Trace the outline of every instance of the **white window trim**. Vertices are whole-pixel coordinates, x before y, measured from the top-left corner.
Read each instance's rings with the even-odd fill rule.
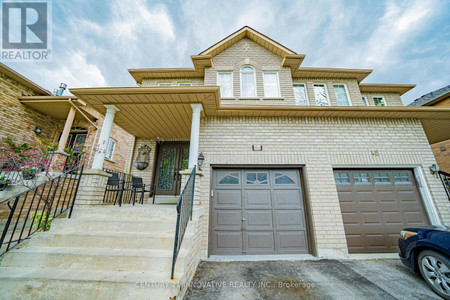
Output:
[[[272,99],[275,98],[279,98],[281,97],[281,93],[279,77],[279,73],[276,71],[263,71],[263,84],[264,94],[264,98]],[[266,93],[264,79],[264,74],[275,74],[277,79],[277,83],[278,95],[276,96],[266,96]]]
[[[330,97],[328,92],[328,88],[326,83],[313,83],[313,89],[314,97],[315,97],[315,93],[314,88],[315,85],[324,85],[327,97],[327,99],[328,105],[326,106],[331,106]],[[317,100],[316,98],[314,99],[315,101],[315,105],[318,106],[320,105],[317,105]]]
[[[384,103],[384,106],[388,106],[386,100],[384,96],[378,95],[373,95],[372,98],[373,105],[376,106],[374,99],[375,98],[382,98]]]
[[[362,95],[361,98],[362,99],[366,99],[365,100],[367,104],[368,105],[364,105],[364,101],[362,100],[363,102],[363,106],[372,106],[370,104],[367,96]]]
[[[216,82],[217,86],[219,86],[219,81],[218,83],[219,75],[220,74],[231,74],[231,96],[229,97],[222,97],[222,94],[221,97],[223,99],[229,99],[234,98],[234,76],[233,71],[219,71],[218,73],[217,71]],[[220,91],[220,86],[219,89]]]
[[[250,65],[245,65],[241,67],[239,71],[240,77],[240,98],[245,99],[253,99],[258,98],[257,92],[256,77],[256,71],[254,67]],[[242,94],[242,68],[244,68],[245,67],[251,67],[253,70],[254,86],[255,96],[253,97],[244,97]],[[249,72],[243,72],[246,73],[251,73]]]
[[[310,102],[308,94],[308,91],[306,81],[305,83],[301,82],[293,82],[293,89],[296,84],[299,85],[303,85],[305,89],[306,100],[307,104],[304,106],[309,106],[311,105]],[[295,93],[294,95],[294,102],[295,100]]]
[[[347,96],[348,102],[349,100],[349,105],[347,106],[353,106],[350,96],[348,89],[347,84],[343,83],[333,83],[333,92],[335,93],[336,97],[336,102],[337,100],[337,96],[335,91],[334,88],[335,85],[343,85]],[[342,106],[344,105],[339,105],[338,103],[338,106]]]
[[[105,151],[105,159],[112,161],[114,156],[117,144],[116,140],[115,140],[111,138],[109,138],[108,141],[107,148],[106,146],[106,151],[108,150],[110,141],[113,141],[114,143],[114,147],[111,154],[111,157],[107,157],[107,153]]]

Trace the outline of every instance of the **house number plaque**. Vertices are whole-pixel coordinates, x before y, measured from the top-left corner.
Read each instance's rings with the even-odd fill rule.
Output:
[[[262,145],[252,145],[252,150],[255,151],[262,151]]]

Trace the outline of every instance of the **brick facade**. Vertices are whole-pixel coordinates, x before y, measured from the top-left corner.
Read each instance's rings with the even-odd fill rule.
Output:
[[[17,98],[21,96],[41,96],[29,88],[22,84],[0,72],[0,137],[10,138],[15,141],[20,143],[25,142],[30,142],[33,137],[40,137],[56,144],[64,127],[65,120],[58,120],[36,111],[21,103]],[[117,171],[124,171],[129,150],[132,146],[133,136],[118,126],[114,124],[111,136],[116,142],[116,146],[112,160],[105,160],[105,167]],[[85,143],[86,155],[86,169],[91,167],[95,151],[92,146],[94,142],[94,138],[98,140],[99,132],[96,137],[96,131],[94,126],[82,117],[74,120],[73,127],[82,127],[88,131],[88,135]],[[97,119],[96,123],[100,131],[105,117],[88,106],[82,109],[84,109]],[[33,131],[37,125],[42,129],[42,133],[38,136]]]
[[[318,255],[327,255],[327,253],[347,254],[347,245],[338,196],[333,174],[333,168],[340,167],[370,168],[379,167],[387,168],[396,167],[414,169],[418,178],[423,176],[423,186],[429,190],[432,200],[429,206],[429,214],[433,215],[435,209],[443,223],[450,224],[450,214],[445,193],[439,180],[429,172],[429,167],[436,162],[420,122],[414,119],[387,119],[262,117],[258,118],[246,117],[203,117],[201,121],[199,150],[204,154],[203,176],[197,182],[195,202],[204,209],[205,217],[202,226],[202,237],[201,250],[206,253],[208,249],[210,191],[212,166],[233,165],[294,165],[302,168],[308,224],[313,243],[311,247],[315,248]],[[289,68],[281,66],[282,59],[249,39],[244,38],[212,58],[212,66],[205,69],[204,81],[197,79],[192,80],[193,85],[217,86],[217,71],[231,71],[233,75],[233,98],[221,99],[223,104],[252,104],[295,105],[292,83],[306,83],[310,106],[316,106],[313,88],[313,83],[326,83],[331,106],[338,105],[332,85],[345,83],[352,106],[363,106],[362,96],[366,96],[369,104],[374,106],[372,96],[384,96],[387,106],[403,106],[399,93],[361,93],[357,80],[342,78],[293,78]],[[252,99],[244,99],[240,97],[240,68],[245,65],[252,65],[256,70],[257,97]],[[262,71],[278,71],[280,86],[281,98],[264,98]],[[156,86],[158,82],[180,83],[180,78],[143,80],[144,86]],[[150,179],[155,166],[151,165],[143,173],[133,170],[133,174],[146,178],[147,183]],[[154,140],[136,138],[136,147],[146,142],[153,150]],[[252,145],[263,145],[263,151],[259,152],[252,151]]]

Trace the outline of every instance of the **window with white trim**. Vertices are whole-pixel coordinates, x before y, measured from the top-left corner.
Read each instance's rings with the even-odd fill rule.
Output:
[[[107,148],[106,149],[105,158],[111,160],[113,156],[116,144],[116,142],[112,139],[110,138],[108,142]]]
[[[295,104],[298,105],[308,105],[308,98],[307,94],[306,85],[302,83],[295,83],[293,84],[294,94]]]
[[[366,96],[362,96],[362,101],[364,105],[364,106],[368,106],[368,104],[369,106],[368,101]]]
[[[217,85],[219,86],[220,90],[220,94],[222,98],[229,98],[233,97],[233,79],[232,72],[219,72],[217,75]]]
[[[279,86],[278,73],[276,72],[263,72],[264,93],[264,97],[280,97],[280,91]]]
[[[317,107],[318,106],[329,106],[330,104],[327,89],[325,84],[313,84],[313,88],[316,102]]]
[[[170,83],[158,83],[158,86],[161,87],[165,87],[172,86],[172,84]]]
[[[256,84],[255,71],[253,67],[249,66],[245,66],[241,68],[240,73],[241,93],[241,97],[244,98],[256,98]]]
[[[376,97],[372,97],[373,101],[375,106],[386,106],[386,102],[384,98],[385,97],[379,96],[374,96]]]
[[[190,83],[180,83],[177,85],[182,86],[192,86],[192,84]]]
[[[336,96],[337,102],[337,104],[340,106],[351,106],[346,86],[343,84],[334,84],[333,87]]]

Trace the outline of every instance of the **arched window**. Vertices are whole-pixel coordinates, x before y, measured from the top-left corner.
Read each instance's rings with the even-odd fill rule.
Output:
[[[253,67],[249,66],[243,66],[240,71],[241,95],[241,97],[246,98],[253,98],[257,97],[256,94],[256,84],[255,71]]]

